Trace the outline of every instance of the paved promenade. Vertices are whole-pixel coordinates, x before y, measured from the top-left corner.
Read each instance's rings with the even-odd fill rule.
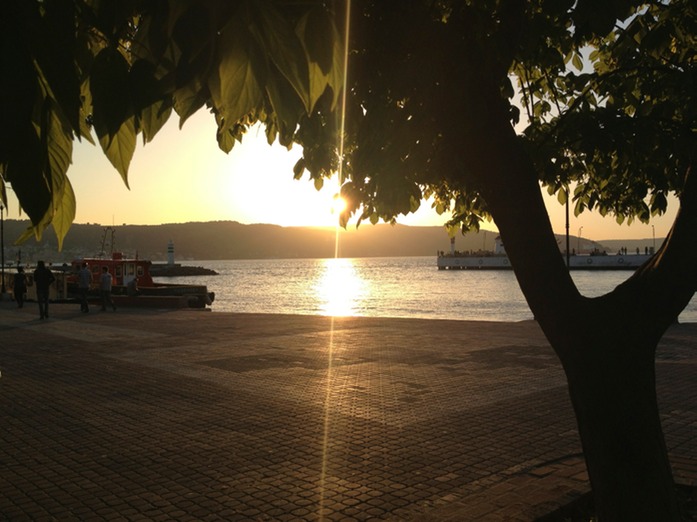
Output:
[[[124,310],[80,314],[77,305],[52,305],[50,320],[39,320],[35,302],[18,311],[13,303],[1,302],[0,317],[0,520],[219,521],[293,520],[532,521],[577,498],[589,489],[562,370],[535,322],[505,323],[229,314],[196,311]],[[697,325],[678,325],[669,332],[660,348],[657,366],[660,405],[677,482],[697,485]]]

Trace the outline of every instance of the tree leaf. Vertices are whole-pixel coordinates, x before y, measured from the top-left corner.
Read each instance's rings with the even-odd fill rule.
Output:
[[[221,150],[227,154],[231,151],[235,144],[235,138],[232,133],[230,129],[222,133],[218,132],[217,137],[218,145]]]
[[[53,214],[51,222],[58,241],[58,249],[62,251],[63,241],[69,230],[75,218],[76,212],[76,201],[74,192],[71,184],[67,177],[60,190],[54,191],[53,198]]]
[[[34,47],[36,59],[35,63],[44,86],[49,94],[57,103],[67,119],[71,128],[78,132],[80,125],[80,84],[75,66],[74,54],[76,49],[75,28],[75,8],[72,2],[67,2],[60,0],[46,0],[43,4],[44,13],[33,37]]]
[[[38,136],[32,124],[28,122],[26,125],[17,129],[15,138],[20,146],[17,152],[7,161],[4,174],[5,180],[9,182],[22,207],[29,217],[34,225],[39,224],[51,205],[51,181],[46,175],[42,158],[46,157]]]
[[[247,2],[248,9],[254,22],[250,26],[250,31],[256,38],[258,44],[265,54],[287,80],[302,101],[308,114],[311,112],[313,104],[310,96],[309,77],[305,51],[290,21],[277,10],[273,3],[267,0],[252,0]]]
[[[119,51],[108,46],[100,51],[96,57],[90,72],[90,90],[92,95],[93,115],[95,129],[100,140],[106,136],[114,136],[118,131],[132,110],[129,95],[129,70],[127,61]]]
[[[293,169],[294,175],[294,179],[298,180],[301,179],[305,169],[305,161],[304,157],[302,157],[294,164]]]
[[[76,49],[75,22],[75,7],[74,2],[67,0],[45,0],[43,4],[44,13],[37,31],[33,36],[36,65],[47,89],[65,115],[72,129],[77,133],[79,132],[80,94],[80,83],[76,69],[74,56]]]
[[[173,95],[173,108],[180,117],[179,128],[181,129],[186,120],[204,106],[210,94],[206,87],[200,88],[194,85],[188,85],[176,90]]]
[[[92,135],[91,116],[93,111],[92,106],[92,98],[89,86],[89,81],[85,80],[81,86],[81,96],[82,102],[80,110],[80,128],[78,137],[84,138],[93,145],[97,145]]]
[[[72,160],[73,145],[71,128],[69,122],[63,120],[55,105],[51,104],[49,99],[45,101],[51,105],[48,109],[48,128],[41,131],[47,133],[46,140],[48,167],[51,174],[52,184],[53,190],[59,189],[66,178],[67,172]]]
[[[39,241],[41,240],[43,231],[46,227],[42,228],[33,225],[26,228],[24,232],[15,240],[14,245],[20,245],[32,237],[35,237],[36,240]]]
[[[128,188],[128,169],[136,147],[136,134],[134,117],[132,116],[122,123],[117,133],[112,136],[107,135],[99,138],[100,144],[106,156],[119,173]]]
[[[210,89],[214,106],[222,118],[219,128],[219,134],[225,132],[252,110],[261,104],[263,100],[263,94],[255,71],[258,67],[253,65],[253,53],[249,40],[245,39],[241,31],[236,30],[235,25],[229,23],[220,36],[220,47],[222,53],[216,75],[212,75],[210,80],[213,84]]]
[[[663,192],[657,192],[652,196],[651,201],[651,215],[659,215],[665,213],[668,204],[666,196]]]
[[[328,86],[333,90],[332,110],[336,107],[344,83],[343,74],[344,53],[343,42],[333,21],[325,9],[318,6],[310,10],[299,20],[296,30],[307,54],[308,62],[310,106],[313,108]]]
[[[172,101],[169,96],[168,98],[156,102],[144,108],[141,112],[140,119],[140,123],[143,133],[143,143],[149,143],[162,128],[168,120],[172,112]]]
[[[137,114],[145,108],[162,99],[163,95],[160,84],[155,75],[155,66],[150,62],[141,59],[134,62],[128,74],[129,94],[132,101],[133,110]]]
[[[275,71],[275,67],[272,66],[267,77],[266,90],[275,113],[278,126],[280,144],[286,146],[292,146],[292,139],[300,118],[303,113],[303,107],[302,103],[297,96],[292,95],[292,90],[284,77]]]

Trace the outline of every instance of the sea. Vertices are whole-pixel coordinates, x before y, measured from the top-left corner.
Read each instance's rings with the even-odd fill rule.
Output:
[[[215,270],[218,275],[168,278],[156,278],[159,282],[194,284],[204,284],[215,293],[215,300],[211,307],[212,312],[223,312],[408,318],[498,321],[522,321],[534,318],[511,271],[437,270],[435,256],[412,257],[302,259],[216,260],[181,261],[182,265],[199,266]],[[611,290],[631,275],[630,271],[573,271],[572,276],[581,293],[589,297],[599,296]],[[697,298],[695,296],[679,317],[679,322],[697,322]]]

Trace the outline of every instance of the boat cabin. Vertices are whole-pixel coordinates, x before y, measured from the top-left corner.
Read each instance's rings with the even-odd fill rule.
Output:
[[[122,253],[118,252],[113,252],[111,258],[84,258],[74,260],[71,264],[72,279],[76,281],[78,272],[81,268],[83,262],[86,262],[92,273],[93,281],[93,285],[97,286],[103,270],[103,267],[107,267],[108,271],[112,276],[114,285],[119,286],[127,286],[133,279],[137,279],[137,286],[142,287],[153,286],[153,281],[150,272],[151,261],[145,260],[124,258]]]

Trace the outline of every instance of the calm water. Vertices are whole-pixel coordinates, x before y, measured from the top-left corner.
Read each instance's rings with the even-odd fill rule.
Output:
[[[194,261],[181,263],[214,269],[220,275],[159,279],[163,282],[205,284],[217,295],[211,310],[221,312],[268,313],[323,315],[343,315],[468,320],[517,321],[533,318],[512,273],[508,271],[438,271],[435,257],[395,257],[389,258],[318,259],[244,260],[218,261]],[[605,293],[627,278],[631,272],[614,271],[592,272],[579,271],[571,273],[583,295],[596,296]],[[697,297],[680,316],[680,322],[697,322]]]

